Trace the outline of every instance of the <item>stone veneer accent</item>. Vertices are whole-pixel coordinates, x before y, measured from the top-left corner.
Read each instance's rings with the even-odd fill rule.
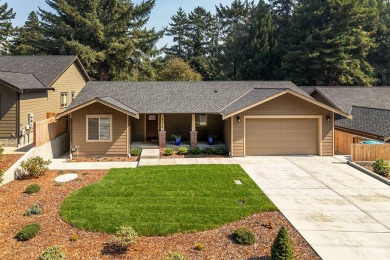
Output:
[[[197,146],[197,131],[190,131],[190,146],[193,147]]]
[[[159,143],[159,147],[165,147],[166,143],[166,131],[160,131],[159,134],[159,139],[158,137]]]

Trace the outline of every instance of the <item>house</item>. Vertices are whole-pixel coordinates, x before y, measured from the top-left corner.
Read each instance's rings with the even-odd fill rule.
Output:
[[[32,130],[33,122],[45,119],[47,118],[47,113],[59,113],[65,110],[66,108],[90,79],[79,60],[76,56],[0,56],[0,144],[8,146],[14,146],[23,145],[32,142]]]
[[[56,117],[69,116],[71,124],[71,147],[78,147],[78,155],[127,155],[134,142],[156,142],[157,147],[164,147],[171,139],[172,134],[181,135],[192,147],[206,140],[209,134],[216,135],[224,142],[231,156],[298,154],[317,155],[333,155],[334,139],[334,113],[350,118],[348,113],[316,100],[291,82],[271,82],[254,81],[250,82],[88,82],[69,107]]]
[[[359,142],[365,139],[381,140],[385,142],[390,142],[390,87],[303,87],[302,89],[308,93],[317,100],[323,103],[331,106],[353,116],[352,120],[339,116],[335,116],[335,125],[336,135],[340,135],[340,139],[336,138],[336,152],[344,154],[349,154],[351,144]]]

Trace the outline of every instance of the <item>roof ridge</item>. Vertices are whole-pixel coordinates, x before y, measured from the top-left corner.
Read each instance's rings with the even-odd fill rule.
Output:
[[[375,110],[379,110],[390,111],[390,109],[380,108],[368,107],[366,106],[352,105],[352,108],[356,107],[357,108],[362,108]]]

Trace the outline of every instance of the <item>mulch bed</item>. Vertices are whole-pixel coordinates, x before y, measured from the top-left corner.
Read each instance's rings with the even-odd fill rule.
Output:
[[[38,179],[15,181],[0,187],[0,203],[1,207],[0,216],[0,259],[35,259],[47,246],[59,245],[66,254],[68,259],[160,259],[170,252],[181,252],[189,259],[270,259],[270,247],[280,226],[286,226],[295,251],[295,259],[320,259],[307,243],[279,212],[260,213],[213,230],[195,233],[177,234],[165,237],[141,237],[136,244],[132,246],[126,254],[118,256],[102,255],[101,251],[104,242],[108,241],[112,236],[107,234],[86,231],[77,229],[62,221],[58,212],[61,203],[69,194],[99,179],[107,173],[107,171],[78,171],[80,179],[59,186],[55,185],[54,178],[58,176],[58,171],[48,171],[46,175]],[[257,244],[250,246],[244,246],[236,244],[229,238],[234,228],[243,226],[254,230],[257,238]],[[25,242],[19,242],[14,239],[15,235],[22,226],[35,222],[41,224],[41,230],[37,237]],[[23,216],[26,209],[33,203],[39,203],[43,211],[42,215],[30,216]],[[42,187],[38,193],[29,195],[22,192],[30,183],[37,183]],[[200,251],[195,250],[194,246],[198,243],[204,244],[204,250]],[[69,237],[73,234],[77,234],[79,238],[76,242],[70,242]],[[266,227],[268,223],[272,223],[273,228]]]
[[[4,172],[7,170],[14,164],[22,157],[22,154],[5,154],[4,157],[3,161],[0,161],[0,170]]]
[[[177,152],[179,151],[175,151],[173,155],[168,156],[164,155],[165,148],[160,148],[160,159],[164,159],[181,158],[230,158],[230,156],[229,155],[225,155],[207,154],[192,154],[190,153],[186,155],[181,155]]]
[[[129,158],[127,157],[85,157],[73,158],[72,162],[134,162],[139,160],[139,157],[133,156]]]

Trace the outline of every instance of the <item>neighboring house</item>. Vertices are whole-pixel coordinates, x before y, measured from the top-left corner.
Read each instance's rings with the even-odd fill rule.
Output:
[[[350,118],[348,113],[317,101],[291,82],[254,82],[89,82],[66,110],[56,117],[69,116],[71,124],[71,147],[79,146],[78,155],[127,155],[133,143],[137,141],[158,143],[160,147],[164,147],[172,134],[182,135],[184,141],[188,141],[191,146],[195,146],[200,142],[206,141],[209,134],[216,135],[226,146],[231,156],[299,154],[314,155],[334,155],[334,113]]]
[[[0,144],[8,146],[16,146],[26,144],[32,141],[32,123],[47,118],[47,113],[60,113],[68,106],[90,79],[79,60],[76,56],[0,56]]]

